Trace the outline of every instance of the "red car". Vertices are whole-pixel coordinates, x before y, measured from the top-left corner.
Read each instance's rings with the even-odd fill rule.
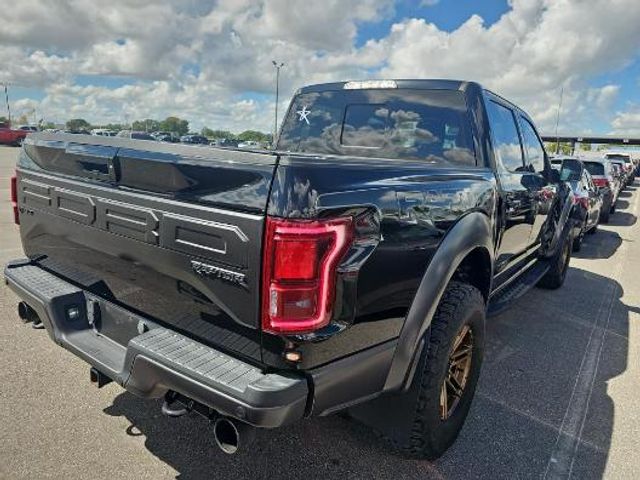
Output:
[[[0,127],[0,144],[5,144],[18,146],[22,144],[22,142],[29,132],[30,134],[30,130],[15,129],[6,127]]]

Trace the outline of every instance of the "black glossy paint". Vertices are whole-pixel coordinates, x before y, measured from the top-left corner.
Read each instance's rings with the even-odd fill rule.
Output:
[[[489,298],[491,288],[497,286],[544,242],[546,219],[555,197],[546,157],[543,172],[530,169],[523,151],[523,170],[510,174],[497,167],[485,103],[491,95],[523,118],[529,118],[513,105],[466,81],[398,81],[399,90],[457,90],[465,97],[476,165],[445,162],[277,151],[261,153],[97,137],[34,135],[22,154],[19,165],[22,236],[27,254],[44,266],[109,299],[210,344],[267,367],[311,370],[395,339],[399,342],[384,383],[387,390],[401,387],[413,365],[413,360],[447,281],[462,271]],[[357,238],[339,268],[333,321],[326,328],[312,334],[286,338],[259,332],[259,281],[264,215],[288,218],[311,218],[349,214],[356,218]],[[190,263],[195,261],[246,276],[246,284],[234,283],[218,274],[203,279]],[[301,94],[343,89],[343,83],[305,87]],[[300,364],[285,362],[284,352],[295,349],[303,355]],[[111,331],[118,342],[125,342],[127,337]]]
[[[490,169],[479,167],[460,168],[427,166],[419,162],[376,159],[346,159],[342,157],[327,157],[320,159],[297,156],[288,156],[281,159],[274,181],[268,214],[282,217],[313,217],[338,214],[346,209],[372,213],[377,223],[377,244],[360,268],[343,275],[356,285],[355,309],[348,318],[339,318],[323,332],[303,338],[317,340],[326,336],[321,345],[302,341],[298,347],[303,357],[301,368],[313,367],[399,336],[404,319],[431,259],[445,235],[460,217],[472,211],[482,212],[489,220],[495,208],[496,186],[494,175]],[[281,353],[287,340],[274,336],[264,335],[265,359],[268,363],[281,361]],[[327,335],[341,323],[351,325],[338,335]],[[338,297],[337,304],[344,303]]]
[[[72,281],[93,293],[219,348],[258,364],[262,362],[259,322],[259,290],[262,232],[271,176],[276,166],[273,155],[108,138],[71,135],[56,136],[37,135],[26,144],[18,163],[19,199],[21,234],[25,253],[44,267]],[[137,331],[103,322],[103,333],[124,345]],[[95,171],[101,164],[114,166],[97,175]]]

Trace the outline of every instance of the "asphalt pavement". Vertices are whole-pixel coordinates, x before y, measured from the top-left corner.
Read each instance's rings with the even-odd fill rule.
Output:
[[[593,235],[586,236],[582,251],[573,255],[565,285],[558,291],[532,290],[505,313],[488,322],[486,355],[478,390],[469,416],[457,443],[437,462],[410,460],[397,456],[367,428],[341,416],[305,420],[290,428],[259,432],[254,445],[235,456],[226,456],[215,447],[210,426],[196,415],[173,419],[162,416],[159,402],[139,399],[113,383],[99,390],[89,382],[89,366],[51,342],[45,332],[20,323],[16,312],[17,298],[3,283],[0,287],[0,479],[201,479],[310,479],[382,478],[405,479],[520,478],[640,478],[640,458],[636,449],[640,438],[640,226],[637,221],[640,210],[640,180],[620,195],[618,212]],[[12,224],[9,200],[9,181],[19,149],[0,146],[0,264],[22,256],[18,228]]]

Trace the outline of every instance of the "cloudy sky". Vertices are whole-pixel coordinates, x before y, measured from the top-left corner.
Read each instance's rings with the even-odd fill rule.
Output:
[[[281,76],[282,109],[286,107],[290,94],[304,84],[361,78],[451,78],[475,80],[521,105],[535,118],[543,132],[553,132],[561,86],[565,90],[560,131],[567,133],[640,133],[640,3],[636,0],[256,0],[166,0],[160,3],[143,0],[21,0],[4,9],[0,31],[0,81],[9,81],[13,112],[17,115],[35,110],[37,117],[60,123],[75,116],[99,123],[176,115],[189,119],[193,128],[226,128],[237,132],[248,128],[272,130],[275,77],[271,59],[286,63]]]

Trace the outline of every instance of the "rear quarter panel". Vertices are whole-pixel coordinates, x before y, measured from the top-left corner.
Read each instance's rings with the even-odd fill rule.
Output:
[[[288,156],[281,158],[274,180],[268,211],[269,215],[288,218],[312,218],[350,209],[371,211],[379,225],[379,243],[360,269],[355,280],[356,299],[349,328],[337,334],[323,336],[322,332],[299,345],[303,360],[299,368],[312,368],[397,337],[402,329],[405,317],[431,259],[448,230],[464,215],[473,211],[481,211],[492,217],[497,196],[495,178],[492,170],[482,167],[440,167],[419,162],[378,159],[350,159],[342,157],[317,158],[298,156]],[[285,341],[280,337],[263,334],[263,353],[266,364],[279,365]],[[339,328],[331,324],[328,329]]]

